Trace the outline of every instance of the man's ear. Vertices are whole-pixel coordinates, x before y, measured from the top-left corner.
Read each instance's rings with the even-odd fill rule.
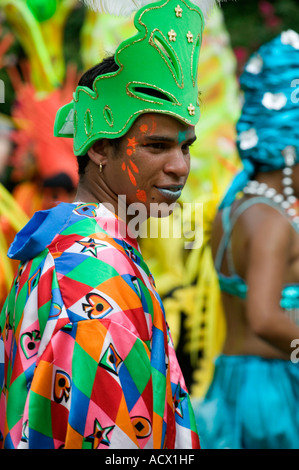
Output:
[[[97,166],[101,164],[104,165],[107,163],[108,157],[108,152],[107,139],[103,139],[96,141],[92,146],[87,152],[89,157]]]

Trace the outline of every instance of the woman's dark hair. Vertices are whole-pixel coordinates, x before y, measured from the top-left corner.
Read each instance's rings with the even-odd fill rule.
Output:
[[[78,83],[78,86],[84,86],[93,89],[93,85],[94,81],[98,76],[117,71],[119,67],[116,63],[113,55],[105,58],[101,63],[97,64],[85,72],[81,77]],[[86,167],[89,161],[89,157],[87,153],[83,155],[77,156],[78,166],[79,175],[84,175]],[[115,150],[117,150],[119,143],[120,139],[116,138],[117,139],[111,139],[111,142]]]

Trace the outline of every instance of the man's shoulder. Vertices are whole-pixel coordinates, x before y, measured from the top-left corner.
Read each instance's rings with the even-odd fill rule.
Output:
[[[43,251],[52,241],[65,225],[69,219],[74,209],[74,205],[67,203],[61,203],[52,209],[36,212],[30,220],[16,236],[8,251],[8,257],[19,260],[23,262],[33,258]]]

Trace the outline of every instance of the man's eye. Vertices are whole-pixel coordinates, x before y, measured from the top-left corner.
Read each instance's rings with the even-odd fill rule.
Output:
[[[151,143],[145,144],[145,147],[151,148],[159,150],[161,150],[165,149],[166,145],[165,144],[161,142],[162,143],[158,142],[154,142],[156,143]]]
[[[154,148],[159,149],[164,149],[166,147],[164,143],[154,143],[153,146]]]

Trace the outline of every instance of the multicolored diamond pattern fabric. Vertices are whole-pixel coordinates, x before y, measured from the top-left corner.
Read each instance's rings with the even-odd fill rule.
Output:
[[[151,274],[142,257],[136,240],[118,234],[122,222],[100,204],[71,204],[66,206],[69,214],[66,222],[57,227],[56,234],[33,259],[22,260],[0,318],[1,335],[0,346],[0,448],[43,448],[52,449],[63,448],[76,449],[199,448],[199,441],[190,400],[171,340],[162,304],[155,288]],[[39,239],[40,247],[44,236],[43,223],[29,235]],[[30,224],[26,230],[27,239],[30,231]],[[59,205],[56,209],[59,219]]]

